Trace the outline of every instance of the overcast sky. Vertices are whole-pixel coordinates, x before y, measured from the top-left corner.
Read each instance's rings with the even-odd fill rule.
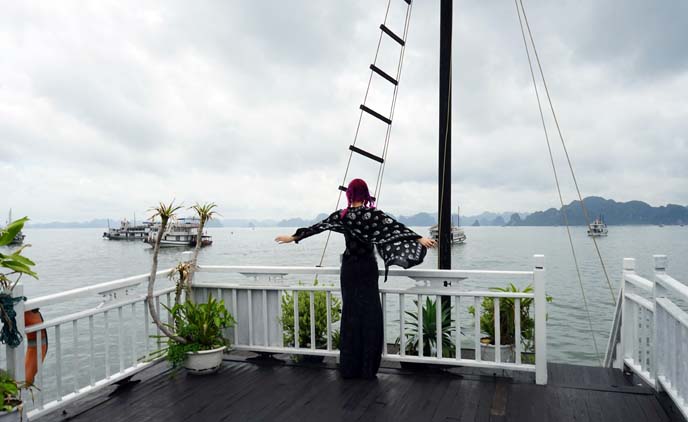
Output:
[[[333,210],[370,72],[387,0],[257,1],[169,1],[129,2],[119,1],[0,1],[0,206],[39,221],[66,221],[139,215],[159,200],[216,201],[224,218],[262,218],[307,217]],[[639,199],[655,205],[670,203],[688,204],[688,3],[684,1],[588,0],[563,1],[529,0],[525,3],[557,112],[583,194],[624,200]],[[508,0],[454,2],[453,207],[460,203],[465,215],[486,211],[531,211],[557,205],[558,201],[514,5]],[[437,209],[439,0],[414,3],[380,206],[397,215]],[[383,142],[378,122],[365,116],[358,145],[381,155]],[[389,110],[390,85],[376,78],[368,102],[381,111]],[[567,202],[575,199],[561,157],[561,146],[554,146]],[[404,1],[392,0],[389,26],[400,33]],[[396,45],[385,40],[379,62],[391,74]],[[360,158],[354,163],[352,176],[374,174],[369,162]]]

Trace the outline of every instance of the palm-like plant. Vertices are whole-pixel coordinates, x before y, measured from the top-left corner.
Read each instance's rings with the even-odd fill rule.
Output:
[[[431,356],[433,349],[437,350],[437,302],[427,297],[422,309],[423,347],[423,352],[424,356]],[[451,357],[455,356],[455,346],[453,338],[453,333],[455,329],[451,319],[451,307],[444,307],[441,311],[442,349],[442,357]],[[419,325],[418,310],[404,312],[408,317],[405,323],[409,328],[405,334],[406,338],[406,353],[413,355],[418,355],[419,331],[418,329]],[[418,301],[414,299],[415,309],[418,309]],[[400,344],[400,339],[397,337],[396,344]]]
[[[193,277],[197,264],[198,255],[202,244],[203,231],[206,223],[219,214],[214,209],[218,206],[214,203],[211,202],[202,204],[197,203],[189,208],[194,210],[199,218],[199,226],[194,251],[188,273],[187,274],[187,278],[184,283],[189,292],[190,290]],[[191,295],[188,295],[188,299],[192,300]]]
[[[180,205],[175,205],[174,200],[168,204],[161,202],[157,206],[152,208],[153,214],[151,217],[152,220],[159,216],[161,220],[161,224],[158,230],[155,241],[153,255],[151,271],[149,278],[148,289],[147,294],[148,308],[152,319],[160,330],[168,337],[181,344],[185,344],[187,340],[182,337],[175,335],[169,327],[161,321],[154,305],[154,288],[158,264],[158,258],[160,247],[160,243],[163,235],[167,227],[169,220],[175,216],[175,212],[183,207]]]

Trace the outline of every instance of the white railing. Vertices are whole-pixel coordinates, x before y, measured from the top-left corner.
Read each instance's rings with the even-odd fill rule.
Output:
[[[384,341],[383,360],[514,370],[534,372],[537,384],[547,384],[546,351],[546,305],[544,256],[536,255],[534,271],[429,270],[389,270],[389,277],[406,277],[415,280],[417,285],[406,288],[381,286],[380,291],[385,339],[393,338],[396,333],[389,331],[392,326],[398,329],[399,351],[392,354]],[[332,298],[340,293],[338,278],[323,282],[329,276],[338,277],[340,268],[288,267],[200,266],[198,272],[203,273],[240,274],[254,278],[253,282],[225,280],[194,282],[194,292],[197,301],[206,300],[209,294],[224,300],[229,311],[236,317],[239,324],[228,332],[234,349],[258,352],[303,355],[338,356],[339,352],[333,345],[333,331],[331,317]],[[507,362],[500,352],[499,299],[513,299],[515,303],[514,321],[515,325],[514,362]],[[525,280],[534,284],[534,293],[498,292],[487,290],[462,290],[461,283],[464,279],[477,277],[512,281]],[[522,299],[532,299],[534,303],[535,334],[534,343],[534,363],[522,363],[520,307]],[[480,318],[482,298],[494,298],[495,326],[495,360],[482,359]],[[424,355],[423,316],[421,305],[427,297],[434,298],[436,304],[436,334],[435,349],[428,355]],[[451,298],[451,321],[455,353],[453,357],[443,357],[442,344],[442,296]],[[325,292],[326,312],[326,339],[323,347],[317,347],[314,302],[316,292]],[[416,300],[418,323],[416,354],[407,354],[406,337],[409,332],[405,311],[412,307],[409,297]],[[281,321],[283,313],[282,300],[284,294],[290,294],[293,299],[293,327],[289,327],[294,339],[292,344],[284,344],[284,328]],[[310,327],[299,327],[299,291],[308,293]],[[294,281],[290,283],[282,281],[283,277],[295,275],[310,276],[319,279],[319,284],[307,286]],[[472,333],[472,344],[476,353],[471,357],[462,354],[461,345],[466,332]],[[307,345],[299,341],[300,330],[309,330]],[[468,306],[474,306],[475,315],[468,314]],[[390,320],[391,315],[398,315],[393,324]]]
[[[544,256],[536,255],[534,271],[436,270],[389,270],[389,278],[402,277],[416,281],[406,288],[383,286],[380,290],[386,336],[394,336],[389,327],[398,326],[399,350],[394,352],[384,343],[383,356],[386,360],[525,371],[534,373],[537,384],[547,383],[546,350],[546,304]],[[161,345],[151,335],[160,334],[150,320],[144,288],[149,276],[145,274],[26,300],[16,305],[18,328],[25,339],[18,348],[6,348],[5,361],[8,370],[16,379],[25,380],[25,360],[28,344],[26,336],[35,334],[37,352],[48,339],[48,351],[44,362],[37,354],[34,400],[27,399],[28,418],[35,418],[57,409],[78,398],[132,376],[155,362],[142,359]],[[333,298],[339,296],[339,268],[296,267],[200,266],[193,293],[199,300],[210,294],[222,298],[239,323],[227,332],[234,349],[259,352],[330,356],[338,356],[331,317]],[[314,299],[316,292],[325,292],[327,311],[327,343],[321,348],[316,347],[314,318],[309,327],[299,327],[299,294],[295,295],[294,344],[285,345],[281,321],[283,294],[306,291],[310,300],[310,315],[314,314]],[[407,353],[406,336],[410,331],[404,313],[411,308],[413,298],[421,304],[426,297],[434,298],[439,305],[435,316],[438,329],[436,347],[424,354],[423,315],[420,311],[418,354]],[[512,362],[500,354],[499,300],[513,299],[515,303],[515,354]],[[484,359],[481,354],[480,330],[481,303],[483,298],[494,298],[496,345],[494,358]],[[535,325],[534,350],[527,362],[522,361],[520,306],[524,299],[532,300]],[[535,290],[531,293],[490,291],[486,288],[466,290],[461,288],[466,280],[483,279],[532,283]],[[453,357],[442,357],[442,308],[440,296],[450,296],[452,329],[455,351]],[[171,305],[175,287],[162,287],[155,292],[156,306],[163,320],[171,318],[160,304]],[[40,308],[46,319],[41,323],[25,327],[24,312]],[[305,275],[320,277],[322,285],[306,287],[288,279]],[[298,341],[300,330],[310,330],[310,346]],[[474,357],[460,346],[468,341],[475,351]],[[170,269],[157,272],[161,286]],[[22,296],[23,288],[20,283],[14,291],[14,296]],[[468,306],[475,306],[475,315],[468,314]],[[331,277],[331,285],[322,280]]]
[[[663,255],[654,255],[654,280],[647,279],[635,273],[635,259],[624,258],[622,280],[615,318],[605,360],[607,365],[621,368],[625,366],[652,387],[667,393],[686,418],[688,418],[688,313],[679,307],[676,303],[688,303],[688,287],[667,274],[667,257]]]
[[[17,313],[17,325],[25,340],[16,348],[7,348],[7,369],[18,380],[25,380],[25,360],[28,344],[27,335],[36,335],[35,346],[38,352],[47,341],[48,350],[44,362],[36,352],[37,373],[34,381],[33,400],[24,395],[29,418],[34,418],[58,408],[77,398],[129,377],[155,362],[142,359],[160,345],[149,336],[158,334],[149,317],[146,295],[138,287],[149,279],[146,274],[109,282],[30,299],[15,306]],[[43,315],[59,313],[57,317],[47,318],[41,323],[25,327],[24,312],[40,308]],[[169,306],[174,286],[155,291],[155,304],[162,318],[169,318],[160,302],[163,297]],[[92,303],[87,309],[76,310],[79,305],[78,299]],[[19,284],[14,292],[14,296],[22,296],[23,287]],[[170,270],[158,271],[159,276],[165,276]],[[58,307],[62,312],[53,311],[52,307]],[[94,300],[99,294],[101,300]]]

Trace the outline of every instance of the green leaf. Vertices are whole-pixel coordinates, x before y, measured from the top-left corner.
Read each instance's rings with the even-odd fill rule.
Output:
[[[0,246],[4,246],[9,244],[21,230],[23,227],[25,222],[29,220],[27,216],[9,223],[1,232],[0,239]]]

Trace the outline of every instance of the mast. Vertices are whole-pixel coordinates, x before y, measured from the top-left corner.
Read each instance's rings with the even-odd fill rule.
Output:
[[[451,82],[452,19],[453,9],[451,0],[441,0],[440,25],[439,101],[439,121],[438,204],[438,269],[451,269],[451,103],[452,99]]]

